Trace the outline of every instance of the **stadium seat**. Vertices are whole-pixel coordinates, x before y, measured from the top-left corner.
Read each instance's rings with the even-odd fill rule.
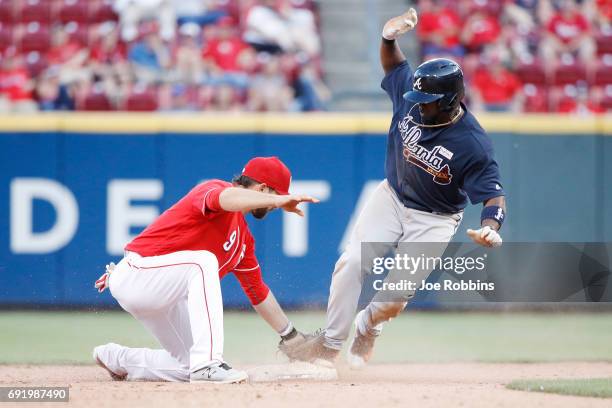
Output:
[[[15,22],[15,15],[14,4],[13,0],[0,0],[0,23],[6,23],[10,24]]]
[[[29,73],[31,77],[35,77],[39,75],[43,71],[47,68],[47,62],[44,56],[37,51],[32,51],[27,54],[25,58],[26,66]]]
[[[25,23],[34,22],[38,22],[46,25],[50,23],[52,19],[51,16],[51,2],[48,0],[24,0],[20,9],[19,14],[20,22]]]
[[[0,22],[0,53],[4,52],[9,47],[13,46],[14,42],[14,38],[13,31],[12,27],[4,24]]]
[[[612,54],[612,35],[603,33],[600,33],[596,35],[597,54],[600,56],[607,54]]]
[[[593,81],[593,85],[605,85],[612,84],[612,65],[601,64],[596,70],[594,76]]]
[[[90,111],[109,111],[114,110],[108,98],[105,93],[100,90],[95,89],[86,95],[81,106],[79,106],[79,110]]]
[[[81,23],[81,25],[89,22],[89,13],[88,2],[81,0],[62,0],[59,11],[58,15],[59,21],[65,24],[71,22]]]
[[[547,89],[541,86],[538,86],[534,84],[525,84],[523,88],[524,99],[523,110],[530,113],[544,113],[549,111],[549,101]]]
[[[531,84],[535,85],[542,86],[547,84],[547,78],[546,73],[544,69],[541,64],[537,62],[531,63],[524,63],[518,66],[516,73],[522,83],[527,84]]]
[[[25,53],[33,51],[45,52],[49,49],[51,44],[50,37],[50,33],[47,27],[43,26],[36,22],[31,22],[26,26],[25,31],[21,37],[20,46],[21,51]]]
[[[101,23],[107,21],[118,21],[118,15],[114,11],[112,7],[112,0],[104,0],[97,5],[90,8],[91,13],[90,22],[95,23]]]
[[[77,23],[73,21],[65,25],[65,30],[69,37],[71,41],[77,42],[84,46],[89,46],[89,30],[88,26],[81,24]]]
[[[585,81],[586,83],[587,77],[586,67],[576,63],[572,63],[570,64],[559,64],[554,71],[552,83],[557,86],[565,85],[570,84],[575,84],[581,81]]]
[[[137,86],[130,92],[127,98],[125,105],[125,109],[128,111],[154,111],[158,108],[157,95],[153,89],[142,88]]]

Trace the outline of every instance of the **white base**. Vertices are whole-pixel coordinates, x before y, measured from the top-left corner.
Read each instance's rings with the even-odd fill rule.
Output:
[[[247,370],[250,382],[266,382],[289,381],[307,380],[316,381],[325,381],[336,380],[338,377],[336,369],[332,367],[323,367],[319,365],[303,362],[288,362],[290,363],[263,365]]]

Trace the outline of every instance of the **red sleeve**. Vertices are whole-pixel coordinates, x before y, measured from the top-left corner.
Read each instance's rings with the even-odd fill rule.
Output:
[[[249,299],[252,305],[256,305],[265,300],[270,290],[263,280],[261,269],[255,254],[254,238],[249,237],[247,244],[247,249],[244,257],[242,260],[233,271],[243,290]]]
[[[220,180],[211,180],[213,181],[208,181],[201,184],[194,189],[193,206],[199,212],[205,215],[209,212],[218,212],[223,211],[219,202],[219,197],[222,191],[231,186],[231,184]]]

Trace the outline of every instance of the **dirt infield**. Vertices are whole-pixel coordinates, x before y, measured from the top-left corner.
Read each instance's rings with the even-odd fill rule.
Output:
[[[567,362],[539,364],[486,364],[476,363],[373,365],[362,371],[355,372],[339,367],[339,380],[328,382],[295,382],[219,385],[142,382],[113,382],[101,368],[90,366],[0,366],[0,386],[70,386],[70,405],[81,407],[91,406],[102,407],[128,406],[133,407],[243,407],[317,407],[378,406],[383,407],[416,406],[420,408],[445,406],[484,407],[611,407],[611,399],[583,398],[506,390],[503,385],[515,379],[532,378],[583,378],[612,376],[612,363]]]

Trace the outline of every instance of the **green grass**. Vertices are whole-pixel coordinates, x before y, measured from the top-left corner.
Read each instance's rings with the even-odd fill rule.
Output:
[[[516,390],[542,392],[569,395],[605,398],[612,398],[612,378],[598,378],[594,379],[562,379],[540,380],[517,380],[507,385],[507,388]]]
[[[580,360],[585,361],[612,361],[612,314],[554,313],[531,314],[527,313],[423,313],[407,312],[387,325],[376,347],[374,360],[378,362],[438,362],[461,361],[506,362],[535,362]],[[132,316],[122,312],[10,312],[0,312],[0,363],[9,364],[21,363],[50,364],[64,363],[77,364],[91,362],[91,349],[96,345],[111,342],[140,347],[159,347],[154,339]],[[255,313],[226,312],[225,317],[225,355],[228,361],[238,363],[253,363],[273,360],[279,338]],[[325,315],[321,312],[291,312],[290,317],[300,330],[311,331],[325,324]]]

